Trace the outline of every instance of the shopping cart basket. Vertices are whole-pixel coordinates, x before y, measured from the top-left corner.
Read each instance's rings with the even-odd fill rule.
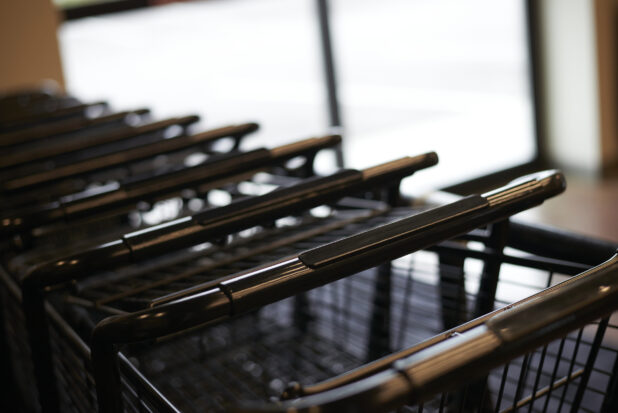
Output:
[[[618,256],[614,255],[608,261],[576,276],[419,344],[326,382],[305,388],[296,383],[283,396],[294,400],[242,410],[246,412],[378,412],[399,409],[406,412],[418,411],[461,412],[562,411],[613,412],[618,409],[617,378],[618,371],[616,317],[611,314],[618,309]],[[548,263],[533,257],[526,257],[529,262],[553,273],[556,263]],[[547,278],[548,286],[555,282],[551,274]]]

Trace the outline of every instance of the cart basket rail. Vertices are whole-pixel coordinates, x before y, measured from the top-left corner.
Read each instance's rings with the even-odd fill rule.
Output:
[[[486,375],[491,368],[504,364],[537,347],[545,344],[596,319],[606,317],[618,308],[618,255],[614,256],[604,263],[520,301],[458,328],[456,334],[444,333],[439,341],[433,340],[431,345],[421,344],[388,357],[390,361],[388,368],[383,368],[381,361],[374,363],[376,374],[350,383],[344,376],[337,379],[348,384],[299,398],[269,405],[243,407],[239,412],[340,412],[344,411],[373,412],[389,411],[407,404],[420,403],[445,390],[468,383],[472,380]]]

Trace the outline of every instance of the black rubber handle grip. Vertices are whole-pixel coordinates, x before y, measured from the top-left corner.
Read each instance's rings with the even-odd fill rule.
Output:
[[[316,268],[334,263],[334,262],[352,257],[363,252],[381,247],[411,236],[420,231],[433,225],[437,225],[447,219],[452,219],[460,215],[484,208],[489,205],[486,199],[478,195],[474,195],[450,204],[427,211],[356,235],[315,248],[303,253],[299,257],[304,264],[312,268]]]

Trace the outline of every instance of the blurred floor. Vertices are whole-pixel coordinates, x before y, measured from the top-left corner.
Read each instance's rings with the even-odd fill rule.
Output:
[[[567,177],[567,188],[564,193],[538,207],[518,215],[528,221],[542,223],[618,243],[618,177],[602,179],[585,178],[580,176],[571,175]]]

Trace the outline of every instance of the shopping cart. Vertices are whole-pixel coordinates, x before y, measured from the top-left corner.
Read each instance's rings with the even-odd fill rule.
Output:
[[[63,355],[76,353],[76,349],[88,350],[77,338],[87,339],[97,321],[109,314],[125,314],[94,329],[93,348],[93,361],[99,374],[96,387],[103,407],[115,411],[119,406],[105,406],[105,402],[115,403],[120,399],[120,378],[100,368],[114,368],[116,357],[113,344],[162,337],[211,320],[230,315],[230,311],[239,314],[273,301],[377,264],[391,258],[453,236],[494,220],[506,218],[509,214],[538,203],[545,197],[562,189],[560,176],[550,175],[514,184],[494,194],[469,198],[449,206],[432,210],[362,235],[344,240],[336,245],[318,249],[301,255],[303,262],[308,262],[313,271],[294,260],[284,260],[272,268],[250,269],[259,263],[295,254],[313,245],[319,245],[327,239],[335,239],[411,213],[410,208],[394,209],[373,208],[321,219],[319,224],[304,220],[255,236],[241,237],[225,246],[206,246],[188,259],[158,264],[145,269],[93,277],[83,283],[78,281],[70,294],[57,292],[58,307],[68,311],[60,317],[49,317],[55,367],[64,373],[59,377],[83,377],[82,388],[93,389],[87,385],[91,374],[81,366],[88,365],[87,350],[79,364],[67,360]],[[124,395],[128,400],[126,406],[145,404],[146,408],[158,392],[126,384],[127,380],[133,384],[141,382],[129,373],[129,378],[122,376]],[[313,317],[303,313],[305,299],[299,298],[294,301],[300,312],[294,316],[281,312],[283,320],[296,319],[300,324],[311,325]],[[370,350],[374,356],[385,351],[382,334],[374,334]],[[76,405],[93,401],[95,395],[85,392],[71,402]],[[186,408],[196,400],[186,395],[173,403]],[[191,355],[191,349],[180,350],[182,345],[171,352],[187,363],[184,354]],[[351,335],[368,333],[359,321]],[[418,231],[430,233],[415,244],[412,240]],[[239,270],[248,270],[223,282],[221,278]],[[205,400],[216,401],[215,393],[207,390]],[[131,371],[131,367],[121,361],[121,371]],[[359,313],[371,318],[371,314],[359,306]],[[67,319],[71,325],[73,334],[67,334]],[[344,260],[337,251],[352,255]],[[78,382],[65,384],[74,390]],[[163,381],[169,382],[170,376],[164,374]],[[49,263],[48,268],[57,268],[56,263]],[[273,368],[281,364],[272,359]],[[245,346],[248,342],[246,336],[241,341]],[[211,404],[200,408],[217,408]],[[259,323],[256,318],[248,324]],[[179,293],[183,286],[189,289]],[[365,285],[365,292],[372,290]],[[114,384],[114,376],[119,382]]]
[[[228,408],[242,400],[264,400],[283,394],[284,398],[324,392],[330,384],[310,385],[352,369],[352,373],[331,380],[329,397],[338,396],[328,411],[362,411],[368,396],[375,399],[364,411],[387,410],[407,400],[414,401],[414,391],[405,399],[410,383],[400,374],[383,387],[362,393],[356,385],[338,389],[348,381],[363,379],[369,374],[363,364],[436,335],[456,312],[462,318],[471,317],[490,296],[498,292],[497,307],[504,303],[503,295],[518,287],[522,296],[585,269],[589,265],[518,253],[478,245],[479,240],[491,246],[494,239],[525,238],[528,228],[513,224],[507,236],[496,237],[496,232],[505,231],[506,224],[494,226],[491,234],[473,233],[456,242],[442,243],[418,254],[334,282],[341,277],[433,243],[456,232],[464,232],[478,224],[481,216],[488,220],[502,219],[506,211],[514,212],[510,197],[519,192],[530,204],[530,180],[489,195],[489,210],[474,209],[477,198],[427,212],[371,231],[221,279],[212,267],[207,268],[215,281],[144,304],[148,309],[111,318],[96,326],[92,340],[92,355],[102,411],[118,411],[121,402],[129,412],[141,408],[157,411],[209,411]],[[575,340],[566,339],[558,358],[572,370],[569,379],[556,382],[559,387],[581,376],[579,393],[607,392],[607,380],[614,376],[611,367],[616,357],[616,346],[606,340],[599,348],[602,332],[592,340],[585,331]],[[505,385],[470,385],[473,393],[444,396],[434,408],[465,411],[488,411],[492,393],[500,401],[489,411],[502,411],[501,406],[530,407],[523,391],[531,386],[520,380],[513,386],[510,376]],[[450,366],[459,367],[457,361],[470,347],[461,347],[455,359],[431,358],[432,368],[426,372],[421,358],[417,370],[433,379]],[[538,379],[529,358],[524,364],[525,375],[531,384]],[[595,346],[605,352],[605,361],[597,359],[596,364],[609,364],[610,368],[591,369],[597,355]],[[587,356],[585,365],[595,380],[589,380],[582,371],[572,369],[580,363]],[[576,396],[569,392],[562,405],[576,409]],[[580,410],[597,411],[593,401],[585,398]],[[290,411],[307,406],[301,402],[282,405]],[[111,301],[117,310],[127,310],[128,302]],[[118,359],[115,345],[147,341],[124,347]],[[497,291],[483,290],[497,277]],[[561,245],[577,246],[577,240],[565,238]],[[209,321],[216,321],[210,328],[191,330]],[[390,367],[395,356],[377,362]],[[295,298],[274,302],[307,290],[311,291]],[[361,382],[366,387],[385,375]],[[517,353],[496,347],[513,359]],[[361,394],[354,400],[345,398],[354,391]],[[500,278],[495,271],[495,261],[500,261]],[[554,312],[552,320],[561,320],[561,312]],[[475,288],[461,286],[463,282],[476,284]],[[458,370],[460,380],[466,376],[465,370]],[[480,324],[478,319],[461,330]],[[293,379],[304,383],[286,386]],[[385,398],[396,393],[395,403]],[[615,259],[609,264],[615,276]],[[452,331],[439,337],[453,337]],[[549,411],[561,406],[550,404]],[[465,290],[452,289],[459,285]],[[233,316],[229,322],[220,321]]]
[[[210,240],[214,242],[231,234],[291,214],[340,198],[347,194],[362,192],[377,187],[389,186],[416,171],[436,163],[437,157],[432,153],[410,158],[406,158],[363,171],[346,170],[324,178],[315,178],[256,197],[241,199],[224,208],[210,209],[186,219],[130,234],[99,247],[56,260],[52,264],[36,267],[22,281],[23,285],[25,310],[33,338],[31,343],[39,369],[44,369],[49,357],[44,357],[50,350],[43,345],[48,342],[46,320],[42,295],[47,287],[69,281],[81,280],[81,288],[88,284],[90,289],[97,282],[90,279],[92,262],[97,262],[98,269],[153,257],[166,251],[177,250]],[[152,261],[146,265],[144,275],[152,279]],[[180,256],[173,259],[176,265],[180,258],[187,261],[186,251],[180,251]],[[47,371],[38,373],[39,377],[50,378],[50,366]],[[133,294],[121,286],[124,296]],[[176,289],[181,279],[167,279],[168,283],[176,280]],[[40,388],[49,388],[53,383],[47,383]],[[47,309],[47,319],[54,320]],[[82,304],[85,300],[74,297]],[[58,378],[67,377],[59,372]],[[195,253],[189,251],[189,255],[194,257]],[[48,272],[50,265],[54,273]],[[117,278],[115,282],[124,282]],[[136,281],[134,274],[131,281]],[[77,393],[77,388],[71,389]]]

